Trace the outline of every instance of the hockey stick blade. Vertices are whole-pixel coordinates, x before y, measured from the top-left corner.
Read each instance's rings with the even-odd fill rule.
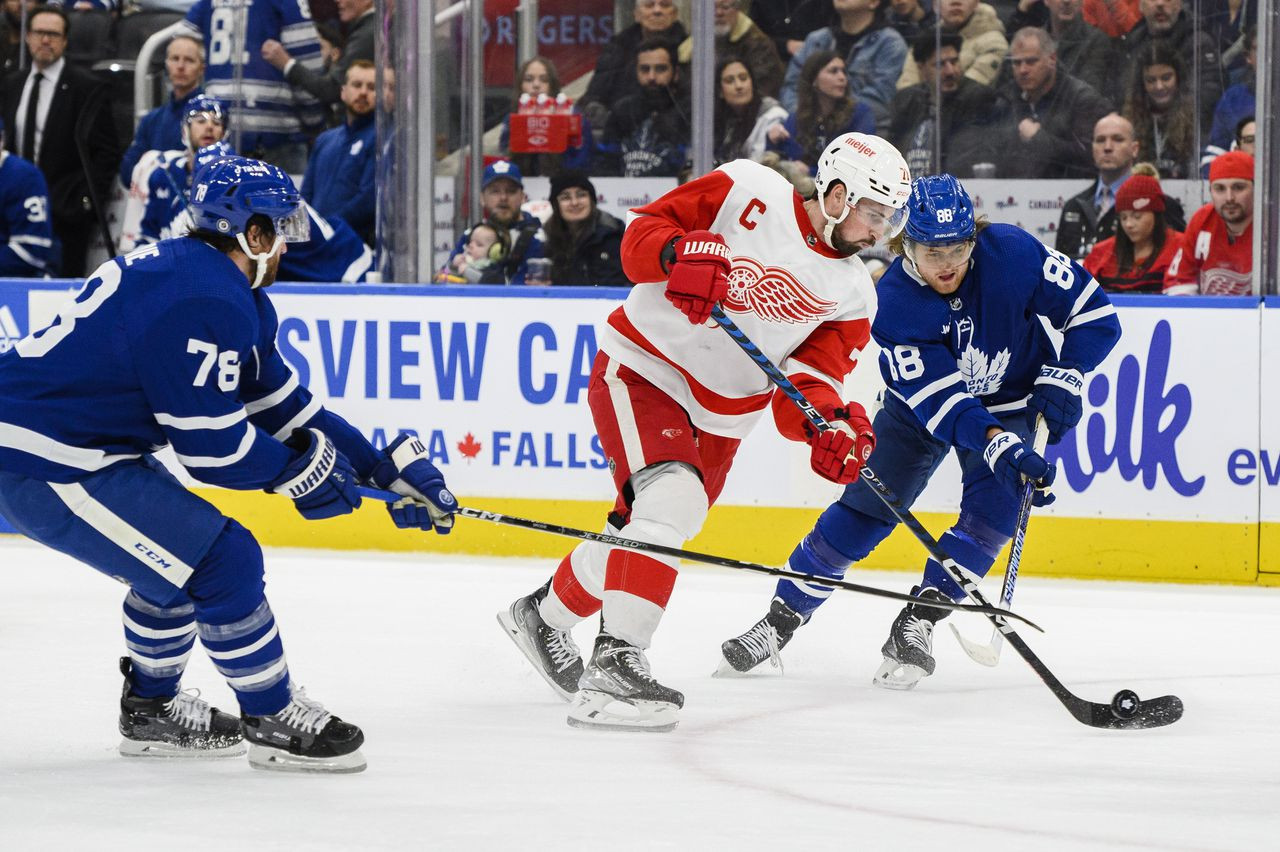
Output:
[[[1184,707],[1180,697],[1169,695],[1142,701],[1132,690],[1122,689],[1107,703],[1092,702],[1074,695],[1046,667],[1012,628],[1005,625],[1000,628],[1009,642],[1047,684],[1076,720],[1090,727],[1121,730],[1149,729],[1167,726],[1182,718]]]
[[[919,600],[910,595],[870,586],[806,574],[699,552],[650,543],[483,510],[459,507],[455,513],[459,516],[537,531],[641,552],[650,553],[729,568],[787,578],[872,596],[913,603]],[[997,616],[1015,619],[1042,633],[1043,629],[1029,619],[1013,612],[985,604],[979,605],[940,601],[929,605],[961,612],[968,612],[989,617]],[[359,485],[358,490],[362,497],[393,503],[406,498],[394,492]]]
[[[994,641],[987,643],[981,643],[970,641],[959,631],[955,624],[948,623],[949,628],[966,655],[975,662],[986,667],[997,667],[1000,657],[999,645]],[[998,634],[998,630],[994,631]]]
[[[1120,690],[1109,705],[1089,702],[1075,695],[1056,677],[1007,622],[1003,614],[986,616],[1074,717],[1083,724],[1103,728],[1134,729],[1158,727],[1174,723],[1182,717],[1182,701],[1175,696],[1166,696],[1143,703],[1131,690]],[[975,604],[990,606],[974,581],[965,576],[923,525],[871,468],[864,465],[857,481],[873,490],[898,521],[909,529],[954,582],[958,584]],[[819,432],[833,428],[803,394],[733,322],[717,304],[710,315],[735,342],[800,410]]]

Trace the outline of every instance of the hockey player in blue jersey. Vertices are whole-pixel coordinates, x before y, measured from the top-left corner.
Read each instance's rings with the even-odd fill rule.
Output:
[[[914,502],[949,451],[955,448],[963,474],[959,520],[940,540],[943,549],[973,578],[982,578],[1013,534],[1023,478],[1037,483],[1034,505],[1048,505],[1055,469],[1029,445],[1036,415],[1043,415],[1051,444],[1059,441],[1081,418],[1083,377],[1109,354],[1121,332],[1113,307],[1094,279],[1079,265],[1015,226],[976,221],[968,193],[954,177],[942,174],[914,180],[905,233],[889,243],[898,256],[878,284],[879,307],[872,329],[886,386],[882,408],[874,418],[875,447],[867,463],[907,507]],[[869,486],[855,482],[828,508],[787,560],[789,570],[838,580],[891,532],[897,520]],[[928,605],[930,601],[963,599],[964,593],[935,560],[928,560],[921,583],[911,591],[921,601],[905,607],[892,624],[875,684],[906,690],[934,671],[931,630],[949,611]],[[783,579],[778,584],[768,614],[744,634],[723,643],[721,673],[744,672],[777,655],[832,591],[830,587]]]
[[[248,740],[251,766],[269,769],[348,772],[364,769],[361,729],[334,716],[292,682],[273,612],[264,595],[263,552],[248,530],[178,483],[150,454],[169,444],[187,473],[204,483],[237,489],[261,489],[290,498],[305,519],[321,519],[348,513],[361,504],[356,485],[364,481],[403,495],[389,510],[397,526],[449,533],[456,504],[418,439],[401,435],[381,453],[341,417],[327,410],[299,383],[276,349],[277,316],[266,293],[288,243],[305,237],[307,222],[296,187],[281,169],[235,156],[215,161],[198,172],[192,202],[195,226],[190,235],[142,247],[101,265],[49,327],[25,337],[0,357],[0,513],[20,532],[131,586],[124,600],[125,656],[120,718],[123,755],[199,757],[243,754]],[[239,720],[180,689],[180,680],[197,637],[239,700]]]
[[[0,118],[0,276],[20,278],[33,277],[49,277],[59,266],[59,254],[49,215],[49,195],[46,180],[37,166],[3,149],[5,130],[4,123]]]
[[[216,158],[235,153],[224,140],[227,117],[221,101],[207,95],[200,95],[190,100],[182,121],[182,133],[186,150],[165,152],[153,160],[146,160],[135,175],[134,196],[144,196],[144,207],[137,235],[139,245],[183,234],[192,226],[188,205],[193,170]],[[304,202],[310,225],[307,240],[293,244],[288,253],[281,258],[279,276],[281,281],[334,282],[355,283],[364,281],[372,269],[374,260],[372,251],[346,223],[339,220],[329,221]],[[152,167],[148,174],[141,173],[148,166]],[[140,184],[146,191],[136,191]]]

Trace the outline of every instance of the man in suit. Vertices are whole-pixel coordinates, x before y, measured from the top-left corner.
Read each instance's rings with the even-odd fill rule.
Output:
[[[1088,255],[1096,243],[1115,235],[1117,218],[1114,202],[1118,189],[1130,176],[1139,148],[1132,123],[1120,114],[1111,112],[1098,120],[1094,127],[1091,145],[1097,177],[1089,186],[1064,204],[1057,229],[1055,248],[1072,259],[1081,260]],[[1185,226],[1184,211],[1179,201],[1165,194],[1165,216],[1168,226],[1181,232]]]
[[[84,277],[85,257],[90,238],[104,220],[109,188],[119,162],[119,151],[105,85],[89,72],[68,64],[64,58],[70,21],[63,9],[42,5],[32,11],[25,39],[32,65],[4,78],[3,113],[5,125],[13,130],[5,140],[6,149],[38,165],[48,183],[53,231],[64,247],[60,274],[64,277]]]

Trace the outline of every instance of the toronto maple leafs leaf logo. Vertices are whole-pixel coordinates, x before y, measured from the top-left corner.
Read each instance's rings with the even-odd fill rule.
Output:
[[[1008,349],[1002,349],[993,358],[989,358],[982,350],[975,347],[970,343],[962,352],[958,362],[959,369],[967,385],[969,393],[977,397],[981,397],[995,394],[1000,388],[1006,371],[1009,365],[1010,353]]]
[[[752,258],[736,256],[728,276],[729,292],[723,302],[723,307],[728,311],[739,313],[754,313],[766,322],[801,324],[815,322],[834,313],[837,303],[823,299],[809,291],[788,270],[762,264]]]

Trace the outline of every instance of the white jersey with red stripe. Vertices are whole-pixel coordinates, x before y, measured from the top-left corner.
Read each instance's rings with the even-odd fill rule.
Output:
[[[714,321],[696,327],[666,299],[661,252],[672,240],[690,231],[705,229],[721,235],[731,252],[730,291],[721,305],[750,339],[816,403],[841,404],[843,382],[867,342],[876,304],[874,284],[860,258],[838,256],[814,230],[802,200],[785,177],[750,160],[736,160],[631,212],[622,247],[624,269],[636,284],[624,304],[611,314],[600,348],[682,404],[696,428],[727,437],[744,438],[769,403],[774,389],[762,371]],[[804,440],[802,419],[789,405],[774,407],[781,432],[794,440]]]

